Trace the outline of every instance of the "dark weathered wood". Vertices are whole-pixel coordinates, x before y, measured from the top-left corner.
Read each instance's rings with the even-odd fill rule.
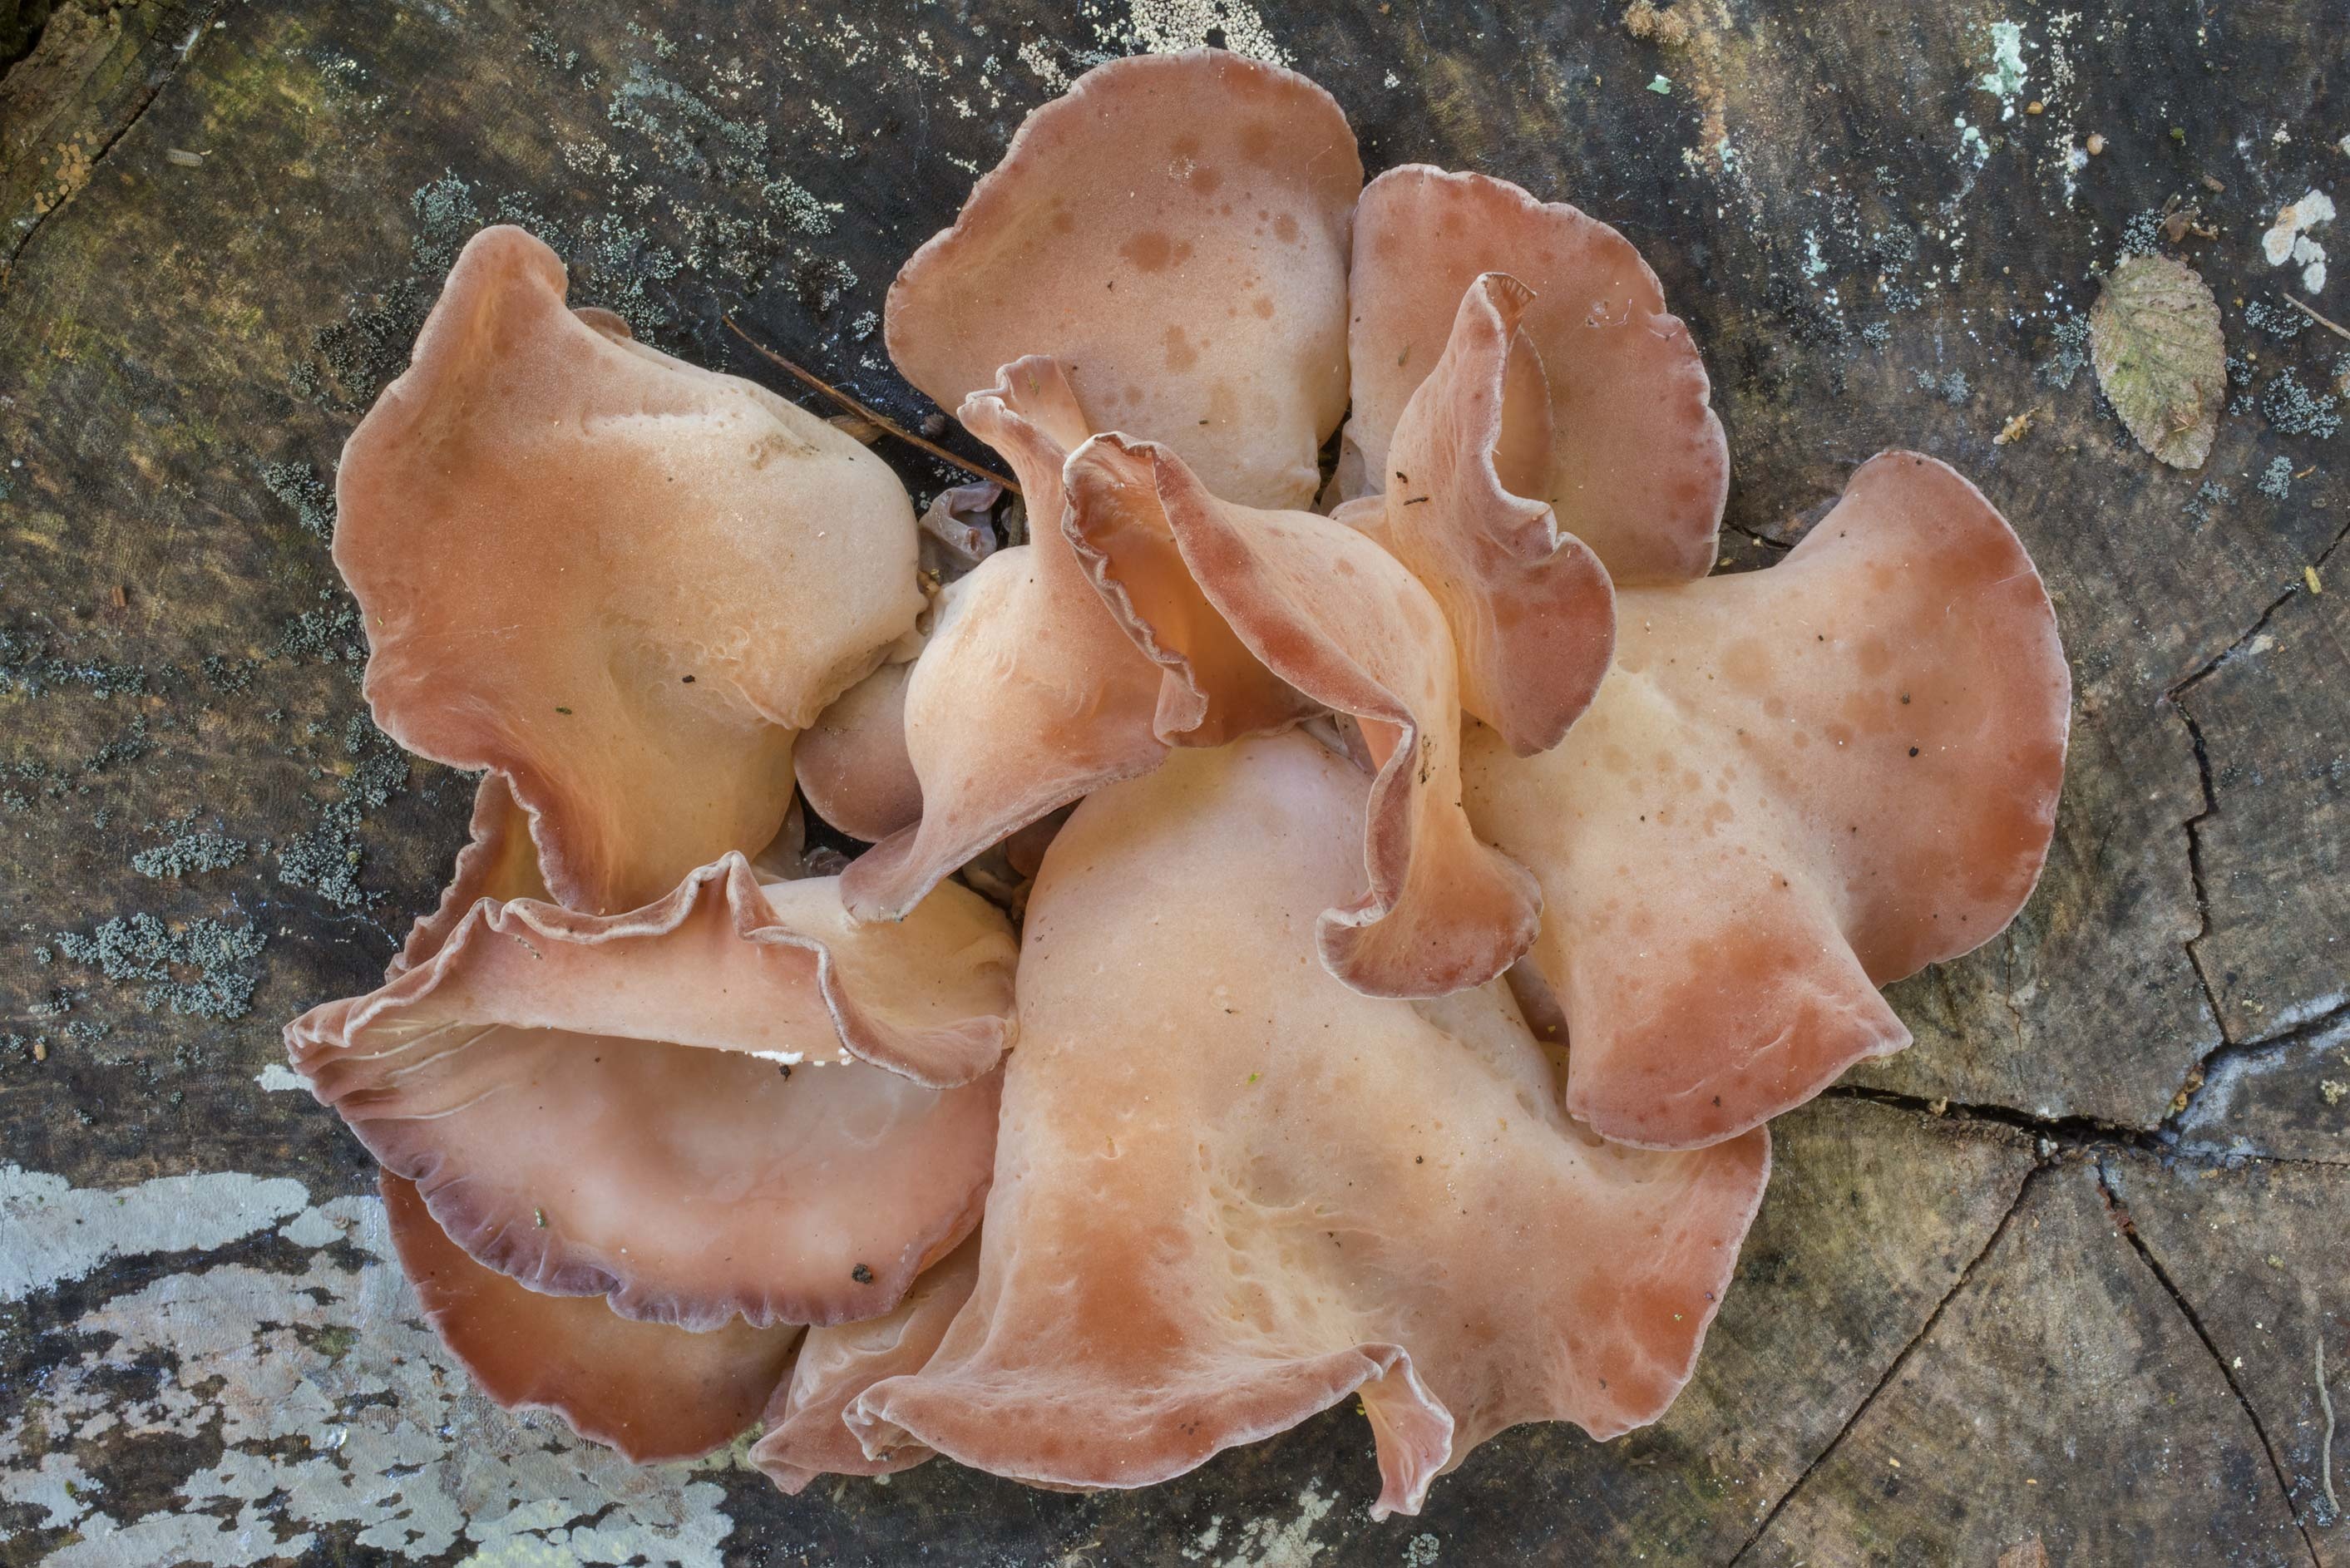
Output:
[[[2211,925],[2196,950],[2234,1037],[2262,1038],[2324,1014],[2350,1012],[2350,574],[2338,574],[2331,594],[2294,589],[2207,674],[2179,693],[2178,707],[2195,720],[2210,763],[2210,809],[2196,828]]]
[[[2350,1390],[2343,1375],[2350,1355],[2350,1250],[2344,1246],[2343,1218],[2350,1209],[2350,1170],[2261,1160],[2212,1169],[2112,1155],[2102,1162],[2105,1179],[2152,1261],[2194,1316],[2286,1480],[2289,1497],[2324,1568],[2350,1563],[2341,1504],[2350,1504]],[[2332,1448],[2332,1502],[2323,1468],[2327,1417],[2318,1393],[2321,1339],[2324,1368],[2340,1427]]]
[[[1187,5],[802,4],[97,5],[68,0],[34,57],[0,92],[0,1165],[14,1218],[108,1238],[0,1300],[0,1563],[29,1562],[79,1533],[91,1561],[157,1561],[154,1535],[99,1540],[109,1520],[220,1532],[178,1552],[196,1561],[463,1556],[535,1496],[541,1544],[597,1517],[682,1562],[1159,1561],[1726,1563],[1783,1501],[1752,1561],[1984,1561],[2036,1531],[2054,1564],[2102,1562],[2090,1542],[2184,1562],[2308,1561],[2290,1510],[2323,1545],[2291,1384],[2239,1380],[2294,1483],[2291,1500],[2196,1325],[2232,1358],[2241,1303],[2267,1324],[2265,1247],[2321,1284],[2346,1215],[2332,1172],[2182,1174],[2229,1152],[2350,1160],[2350,1065],[2340,1027],[2345,952],[2345,444],[2285,407],[2282,377],[2328,397],[2347,343],[2298,319],[2257,242],[2278,205],[2350,170],[2337,19],[2320,0],[2201,12],[1691,1],[1685,42],[1633,36],[1614,5],[1228,6],[1230,42],[1273,41],[1347,107],[1373,169],[1416,159],[1488,170],[1587,207],[1639,243],[1706,355],[1736,462],[1724,562],[1766,566],[1872,451],[1908,444],[1953,461],[2016,523],[2056,595],[2080,700],[2059,838],[2042,889],[2008,936],[1895,991],[1919,1044],[1862,1078],[1955,1113],[1946,1123],[1845,1098],[1789,1119],[1774,1191],[1695,1385],[1659,1428],[1607,1447],[1554,1430],[1511,1434],[1437,1486],[1425,1519],[1371,1527],[1368,1441],[1350,1409],[1141,1497],[1046,1497],[935,1465],[884,1487],[828,1484],[789,1502],[745,1473],[629,1475],[442,1385],[366,1226],[367,1161],[307,1096],[262,1089],[284,1016],[368,983],[461,841],[468,785],[397,753],[364,722],[355,681],[364,640],[325,556],[336,450],[404,352],[454,247],[482,221],[525,221],[567,256],[578,301],[612,306],[664,348],[773,382],[721,316],[904,421],[930,411],[889,369],[873,318],[898,260],[951,213],[1027,109],[1099,51],[1181,42]],[[2103,269],[2139,242],[2183,255],[2212,282],[2244,380],[2201,472],[2155,464],[2101,403],[2075,338]],[[2148,1251],[2115,1231],[2085,1167],[2049,1168],[1991,1242],[2039,1150],[2154,1148],[2158,1127],[2185,1164],[2108,1163]],[[2188,1255],[2186,1217],[2219,1195],[2240,1245]],[[2024,85],[1987,90],[2007,21],[2021,28]],[[166,1411],[55,1438],[58,1411]],[[2160,236],[2154,220],[2175,194],[2216,236]],[[961,476],[891,447],[918,499]],[[352,1496],[277,1493],[307,1464]],[[204,1344],[193,1321],[254,1324],[249,1343]],[[2094,130],[2106,151],[2069,171],[2060,151]]]
[[[2051,1563],[2188,1563],[2278,1565],[2308,1562],[2307,1552],[2256,1426],[2153,1270],[2122,1234],[2092,1165],[2072,1164],[2039,1176],[1989,1252],[1866,1410],[1794,1493],[1752,1557],[1757,1564],[1992,1563],[2037,1543]]]

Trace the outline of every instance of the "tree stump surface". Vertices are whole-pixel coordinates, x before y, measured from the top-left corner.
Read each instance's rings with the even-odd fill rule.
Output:
[[[2320,1354],[2350,1419],[2350,435],[2336,433],[2350,345],[2286,302],[2350,318],[2350,228],[2312,232],[2341,254],[2330,289],[2262,254],[2278,208],[2315,188],[2350,207],[2350,82],[2335,0],[2051,5],[1688,0],[1644,28],[1610,5],[966,0],[763,4],[62,0],[0,93],[0,1563],[1982,1564],[2350,1564],[2350,1429],[2325,1469]],[[994,162],[1023,114],[1105,54],[1210,41],[1281,57],[1332,89],[1376,170],[1414,160],[1500,174],[1616,223],[1643,249],[1705,355],[1734,461],[1724,566],[1767,566],[1877,449],[1907,445],[1954,462],[2015,523],[2053,589],[2077,688],[2069,775],[2049,871],[2022,919],[1987,949],[1895,988],[1918,1043],[1777,1124],[1777,1177],[1694,1382],[1661,1424],[1604,1446],[1562,1426],[1514,1430],[1437,1484],[1424,1515],[1373,1524],[1369,1431],[1350,1406],[1141,1494],[1050,1495],[936,1462],[882,1484],[827,1480],[795,1500],[727,1460],[636,1471],[539,1417],[489,1407],[424,1331],[388,1251],[366,1155],[284,1072],[278,1024],[313,1002],[366,989],[463,842],[469,783],[397,751],[363,717],[360,627],[327,557],[338,443],[403,356],[456,246],[483,222],[524,222],[567,258],[577,303],[610,306],[664,349],[775,384],[720,317],[906,421],[929,411],[888,366],[877,317],[894,268]],[[2137,447],[2096,388],[2084,333],[2103,271],[2147,248],[2186,259],[2216,291],[2231,362],[2230,402],[2201,470],[2168,469]],[[920,502],[955,475],[886,446]]]

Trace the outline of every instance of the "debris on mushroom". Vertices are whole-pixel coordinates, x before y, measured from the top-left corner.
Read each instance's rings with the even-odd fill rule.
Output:
[[[941,490],[920,515],[921,568],[943,582],[963,576],[993,551],[997,541],[987,518],[1005,493],[1003,486],[993,481],[982,481]]]

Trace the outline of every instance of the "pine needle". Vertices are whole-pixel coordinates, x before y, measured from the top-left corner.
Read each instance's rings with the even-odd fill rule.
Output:
[[[726,327],[764,358],[887,433],[971,473],[998,484],[1014,495],[1022,493],[1016,481],[980,466],[901,426],[753,338],[728,314],[721,317]]]
[[[2346,339],[2350,339],[2350,330],[2326,317],[2299,298],[2285,293],[2282,297],[2323,327]]]

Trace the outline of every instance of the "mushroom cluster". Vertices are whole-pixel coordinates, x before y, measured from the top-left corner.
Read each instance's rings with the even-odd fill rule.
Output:
[[[1967,480],[1929,457],[1887,452],[1769,570],[1711,577],[1728,458],[1699,355],[1637,251],[1614,228],[1496,180],[1408,165],[1368,182],[1340,108],[1303,76],[1205,49],[1107,63],[1041,110],[889,290],[886,340],[898,367],[1012,468],[1027,530],[1007,548],[952,494],[921,524],[894,472],[848,432],[754,385],[657,353],[606,311],[569,308],[557,257],[518,228],[479,233],[341,462],[336,559],[365,613],[373,712],[411,751],[482,774],[470,846],[373,994],[319,1005],[287,1028],[293,1063],[377,1158],[399,1253],[438,1332],[496,1401],[546,1407],[639,1461],[699,1454],[764,1421],[753,1457],[780,1485],[898,1469],[936,1454],[1042,1487],[1138,1488],[1356,1397],[1376,1435],[1386,1511],[1416,1511],[1432,1480],[1508,1425],[1563,1418],[1604,1439],[1658,1418],[1690,1376],[1769,1176],[1768,1119],[1909,1037],[1877,988],[1993,937],[2025,900],[2047,851],[2065,752],[2070,684],[2047,595],[2016,535]],[[804,853],[802,805],[868,848],[834,875]],[[925,534],[982,559],[943,585]]]

